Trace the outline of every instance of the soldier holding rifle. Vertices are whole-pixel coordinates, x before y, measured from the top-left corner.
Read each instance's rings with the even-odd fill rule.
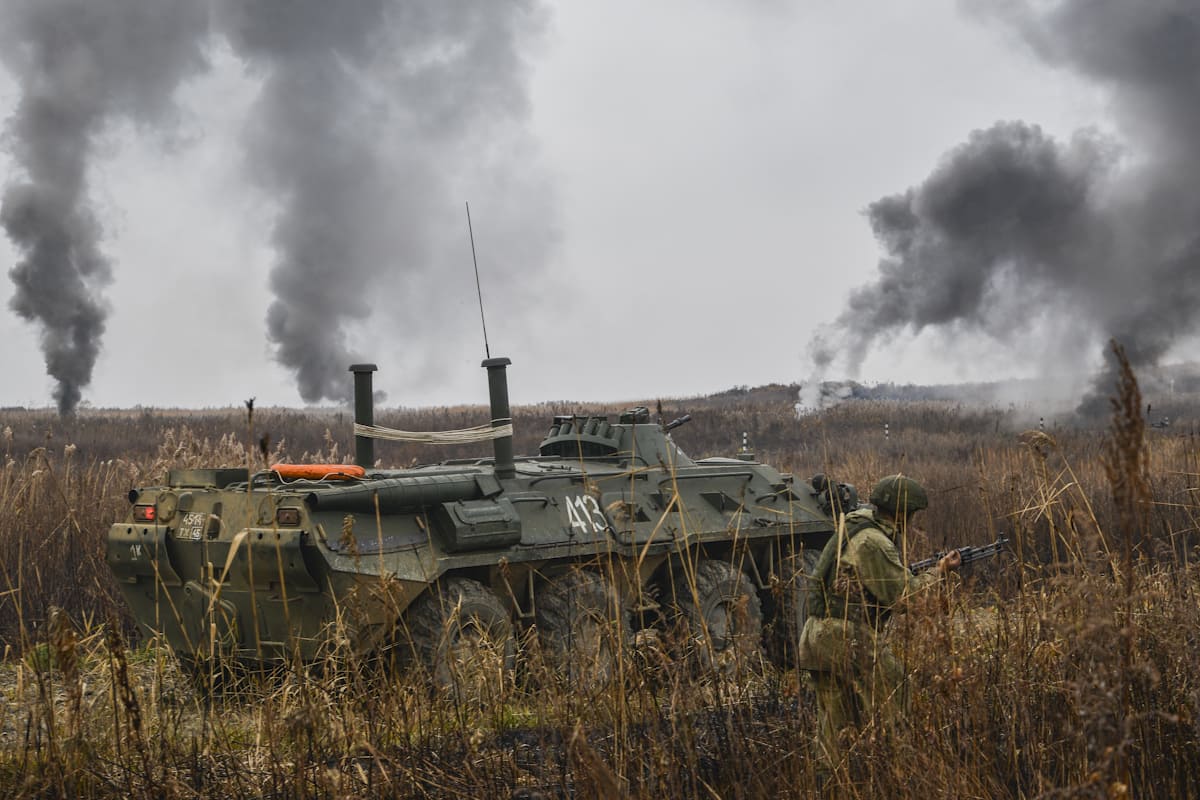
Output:
[[[961,554],[955,549],[939,558],[935,569],[915,575],[903,562],[897,545],[915,515],[928,506],[927,492],[917,481],[899,474],[879,480],[869,496],[874,509],[866,507],[847,513],[838,532],[824,548],[811,578],[807,619],[801,635],[798,652],[799,667],[809,670],[816,690],[819,722],[817,736],[820,758],[830,767],[839,759],[838,735],[846,727],[862,729],[870,723],[885,728],[908,713],[909,704],[904,669],[881,635],[892,613],[904,611],[911,601],[961,565]]]

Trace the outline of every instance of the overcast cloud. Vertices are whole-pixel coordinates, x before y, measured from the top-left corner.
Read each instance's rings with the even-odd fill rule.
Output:
[[[336,398],[340,359],[375,360],[389,402],[408,406],[485,401],[483,346],[463,205],[471,204],[492,355],[508,355],[514,402],[682,395],[809,378],[813,336],[877,283],[882,258],[879,201],[921,186],[974,134],[1020,123],[1063,146],[1078,139],[1135,145],[1112,81],[1095,80],[1084,54],[1047,51],[1048,41],[1017,22],[950,2],[738,3],[704,2],[525,4],[519,18],[410,20],[330,32],[351,38],[321,45],[334,61],[307,60],[308,80],[281,86],[283,63],[271,37],[256,45],[222,34],[205,39],[202,68],[188,60],[168,118],[117,114],[93,135],[87,190],[111,280],[93,295],[106,320],[89,381],[80,382],[81,400],[96,406],[225,406],[255,395],[260,403],[287,405]],[[884,336],[858,336],[853,362],[864,380],[940,381],[1029,375],[1044,366],[1045,336],[1072,336],[1051,305],[1033,312],[1017,334],[1003,342],[984,327],[891,325]],[[40,325],[15,312],[13,280],[0,281],[0,404],[53,405],[59,384],[47,374]],[[321,162],[322,126],[353,125],[341,161]],[[0,104],[12,120],[22,97],[12,64],[0,79]],[[1090,370],[1100,363],[1103,333],[1090,331],[1073,355]],[[24,179],[9,136],[1,164],[7,188]],[[14,270],[25,251],[4,237],[0,260]],[[282,263],[320,254],[314,272],[280,271]],[[404,42],[392,60],[365,31]],[[286,153],[270,145],[271,124],[294,138]],[[305,374],[304,352],[324,358],[318,377]],[[1189,334],[1182,330],[1158,355],[1170,358]],[[287,117],[281,102],[317,102]],[[294,206],[300,186],[312,186],[311,201]],[[282,298],[293,297],[286,320],[275,310]]]

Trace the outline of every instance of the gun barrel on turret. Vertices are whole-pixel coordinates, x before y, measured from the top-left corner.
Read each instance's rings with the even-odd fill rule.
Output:
[[[664,431],[669,432],[691,421],[692,418],[690,414],[684,414],[684,415],[668,423],[664,427]]]

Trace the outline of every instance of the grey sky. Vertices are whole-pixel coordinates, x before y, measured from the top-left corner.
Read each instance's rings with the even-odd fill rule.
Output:
[[[864,212],[873,202],[923,183],[946,153],[997,121],[1023,120],[1063,140],[1082,127],[1112,128],[1108,97],[1069,71],[1049,67],[1006,27],[966,14],[952,1],[828,3],[634,2],[556,4],[539,35],[528,37],[528,138],[490,135],[488,118],[463,126],[462,149],[432,154],[424,166],[446,174],[437,191],[395,192],[379,216],[416,217],[440,230],[442,246],[416,278],[401,266],[361,292],[374,313],[345,327],[347,351],[381,365],[376,381],[392,403],[410,406],[484,401],[486,377],[463,202],[470,200],[493,354],[512,358],[511,391],[515,402],[681,395],[808,377],[807,343],[819,324],[837,319],[853,289],[873,281],[881,253]],[[165,135],[120,123],[104,135],[89,181],[113,278],[101,295],[110,314],[85,400],[95,406],[221,406],[256,395],[260,403],[300,405],[295,374],[277,363],[267,330],[274,229],[282,204],[243,162],[245,126],[264,84],[263,71],[222,49],[210,54],[212,69],[185,83],[178,97],[179,120]],[[878,344],[864,359],[859,377],[874,380],[940,381],[1026,374],[1039,351],[1035,337],[1017,335],[1006,352],[985,337],[953,341],[935,330]],[[54,382],[46,374],[37,328],[8,309],[13,283],[0,279],[1,404],[52,405]],[[381,152],[407,153],[403,128],[380,128]],[[10,76],[0,76],[0,107],[10,114],[19,95]],[[0,260],[11,268],[19,256],[3,238]],[[362,74],[364,97],[389,89]]]

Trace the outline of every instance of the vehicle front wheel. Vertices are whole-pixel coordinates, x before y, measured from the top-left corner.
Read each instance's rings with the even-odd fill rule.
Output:
[[[787,557],[781,568],[780,582],[776,590],[772,591],[774,609],[768,631],[767,641],[771,657],[782,667],[790,667],[796,664],[796,650],[807,616],[809,593],[817,588],[813,576],[821,552],[820,548],[804,548]]]

